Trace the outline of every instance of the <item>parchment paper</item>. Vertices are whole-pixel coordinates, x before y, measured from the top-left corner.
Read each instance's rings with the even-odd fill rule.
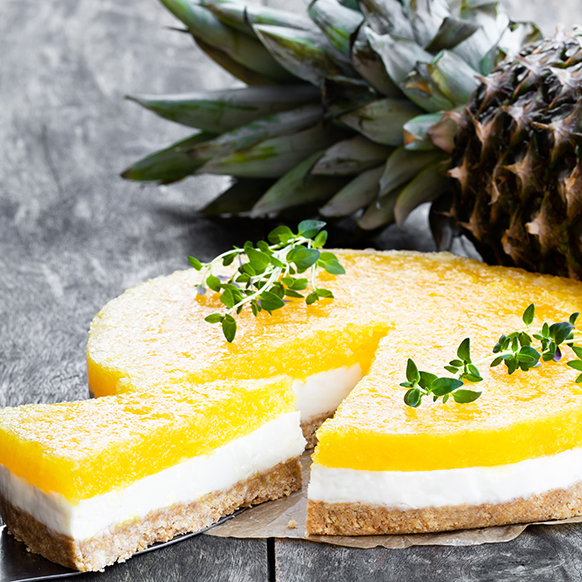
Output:
[[[303,475],[303,488],[289,497],[266,503],[246,510],[236,517],[225,523],[209,530],[204,534],[219,537],[252,538],[283,538],[300,539],[348,547],[363,548],[383,547],[394,549],[422,545],[467,546],[511,541],[521,534],[529,525],[555,525],[567,523],[582,523],[582,517],[531,524],[521,524],[451,532],[424,534],[346,537],[342,536],[306,536],[305,529],[307,501],[307,486],[309,479],[310,455],[306,452],[301,459]]]

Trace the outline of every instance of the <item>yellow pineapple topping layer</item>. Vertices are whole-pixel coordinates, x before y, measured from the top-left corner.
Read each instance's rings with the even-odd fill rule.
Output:
[[[423,401],[420,408],[415,409],[405,405],[403,399],[405,389],[398,385],[406,379],[406,362],[409,357],[414,359],[420,369],[440,375],[448,375],[442,367],[455,357],[457,347],[464,338],[470,337],[474,358],[488,355],[501,334],[523,329],[521,315],[530,303],[535,303],[538,321],[566,321],[571,313],[582,310],[582,283],[486,265],[446,254],[380,253],[373,256],[342,254],[340,259],[349,273],[356,266],[365,274],[374,269],[378,294],[374,302],[383,304],[387,318],[395,324],[395,331],[382,340],[370,372],[345,400],[332,420],[326,421],[318,433],[319,444],[313,461],[324,466],[377,471],[420,471],[480,466],[495,466],[556,453],[582,445],[582,385],[574,383],[578,373],[565,364],[574,355],[566,348],[561,362],[547,362],[526,372],[518,371],[509,377],[506,367],[488,368],[487,364],[479,366],[485,381],[466,387],[484,391],[474,403],[464,404]]]
[[[146,390],[153,386],[176,382],[206,382],[221,378],[261,378],[285,373],[296,379],[303,379],[313,374],[359,363],[364,373],[368,370],[379,341],[388,331],[390,324],[360,301],[357,290],[350,291],[350,286],[356,279],[348,274],[340,277],[324,274],[331,279],[328,287],[342,290],[341,295],[307,306],[303,300],[292,300],[283,308],[270,314],[263,312],[256,317],[247,309],[237,316],[238,331],[234,343],[226,342],[219,326],[211,325],[204,321],[205,317],[224,308],[215,294],[198,295],[196,289],[201,274],[191,269],[155,279],[131,289],[105,306],[92,323],[87,352],[89,386],[94,395],[100,396],[135,390]]]
[[[89,381],[96,396],[131,390],[147,390],[156,385],[187,380],[202,381],[222,377],[237,378],[264,377],[287,372],[293,379],[359,362],[366,376],[341,406],[336,416],[321,427],[314,461],[326,466],[358,469],[413,471],[475,466],[493,466],[556,453],[582,444],[582,393],[575,381],[577,373],[565,364],[570,357],[568,347],[561,362],[546,363],[527,372],[518,371],[509,376],[504,365],[491,369],[482,364],[483,381],[473,387],[485,392],[477,401],[467,404],[424,402],[417,410],[403,403],[406,360],[413,357],[419,368],[441,376],[463,338],[470,337],[474,359],[488,355],[500,335],[524,328],[520,315],[534,302],[538,321],[557,322],[582,309],[582,283],[487,265],[444,253],[335,251],[347,274],[338,277],[319,270],[316,279],[336,297],[309,306],[297,299],[271,315],[262,311],[257,318],[245,310],[237,317],[238,329],[234,343],[226,342],[218,326],[205,323],[204,316],[222,310],[216,294],[208,293],[202,297],[195,292],[200,275],[193,269],[153,280],[130,290],[107,305],[93,322],[88,349]]]
[[[108,492],[197,456],[205,454],[251,432],[283,413],[295,410],[293,392],[288,378],[279,377],[268,381],[221,381],[203,385],[166,388],[71,403],[28,405],[0,410],[0,464],[16,475],[45,492],[55,492],[74,502]]]

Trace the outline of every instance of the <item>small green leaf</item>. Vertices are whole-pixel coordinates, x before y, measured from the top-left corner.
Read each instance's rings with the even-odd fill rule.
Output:
[[[520,346],[518,337],[516,336],[514,336],[511,342],[511,348],[513,352],[517,352],[518,351]]]
[[[286,289],[285,292],[285,296],[289,297],[298,298],[303,298],[303,295],[291,289]]]
[[[420,374],[417,366],[413,360],[410,357],[407,362],[406,374],[407,380],[413,383],[417,383],[420,379]]]
[[[549,331],[549,326],[547,322],[543,324],[541,332],[542,336],[546,337],[546,338],[550,336]]]
[[[320,248],[324,246],[327,240],[328,236],[328,235],[327,231],[320,231],[316,236],[313,243],[316,248]]]
[[[409,387],[413,386],[413,383],[409,382],[403,382],[399,384],[400,386],[405,387]]]
[[[195,270],[200,271],[202,268],[202,264],[199,260],[192,256],[188,256],[188,260],[191,265]]]
[[[298,272],[303,272],[312,266],[318,261],[320,254],[319,250],[303,247],[297,247],[292,257],[291,261],[296,265]]]
[[[470,351],[470,338],[465,338],[461,343],[457,351],[457,356],[464,362],[471,362]]]
[[[582,371],[582,360],[574,360],[572,361],[567,362],[567,363],[568,366],[578,371]]]
[[[433,381],[431,391],[434,395],[441,396],[452,392],[464,384],[462,381],[458,379],[445,377],[440,377]]]
[[[570,316],[569,321],[572,325],[575,325],[579,315],[579,312],[575,312]]]
[[[559,345],[565,340],[567,339],[574,327],[570,322],[561,322],[552,324],[549,329],[550,337],[553,338],[556,344]]]
[[[256,276],[257,274],[254,268],[248,263],[243,263],[242,267],[240,268],[244,271],[243,272],[251,276],[252,277]]]
[[[271,257],[260,251],[253,248],[247,248],[246,253],[250,264],[255,271],[259,274],[265,270],[270,263]]]
[[[321,230],[325,227],[326,223],[322,221],[312,220],[306,220],[299,223],[298,228],[298,235],[307,238],[312,238]]]
[[[281,283],[277,282],[278,283],[274,283],[270,291],[282,299],[284,297],[285,293],[285,289],[283,285]]]
[[[480,392],[464,389],[455,391],[452,395],[456,403],[468,403],[472,402],[476,400],[480,397],[482,393]]]
[[[576,346],[571,346],[571,348],[574,352],[578,358],[582,359],[582,347]]]
[[[236,252],[232,252],[230,253],[224,257],[222,262],[223,266],[229,266],[233,262],[236,257],[238,253]]]
[[[532,342],[532,338],[526,333],[525,332],[521,332],[518,337],[519,341],[522,346],[530,346]]]
[[[260,297],[260,304],[261,308],[269,312],[281,308],[285,305],[283,300],[279,296],[274,293],[270,291],[264,291]]]
[[[222,322],[224,316],[218,313],[217,313],[209,315],[205,319],[205,321],[212,324]]]
[[[213,275],[209,275],[206,279],[206,285],[211,289],[216,292],[220,292],[221,288],[221,283],[219,279],[215,276]]]
[[[232,316],[226,315],[222,321],[222,329],[224,336],[229,343],[233,341],[236,335],[237,326],[236,322]]]
[[[526,310],[524,312],[522,318],[525,325],[529,327],[533,322],[535,315],[535,306],[534,304],[530,304]]]
[[[503,358],[501,357],[497,357],[491,362],[490,367],[495,367],[502,363],[503,362]]]
[[[235,303],[233,292],[229,289],[225,289],[227,290],[224,290],[220,297],[220,301],[229,308],[229,309],[234,307]]]
[[[418,384],[423,388],[429,392],[433,383],[437,378],[437,376],[429,372],[424,371],[420,371],[420,378]]]
[[[582,374],[581,374],[577,377],[576,382],[577,383],[582,383]]]
[[[475,383],[479,382],[483,380],[479,371],[475,365],[469,364],[466,371],[463,373],[462,378]]]
[[[268,240],[273,244],[286,244],[294,235],[290,228],[282,225],[277,227],[271,231],[268,235]]]
[[[464,362],[460,360],[456,359],[454,359],[449,362],[450,365],[455,367],[458,368],[462,367]]]
[[[510,358],[505,359],[505,363],[508,370],[508,374],[511,375],[517,370],[518,364],[516,359],[512,357]]]
[[[317,295],[318,294],[311,292],[313,293],[308,294],[306,298],[306,301],[307,305],[310,305],[314,303],[319,299]]]
[[[320,298],[332,298],[334,297],[333,293],[329,290],[320,288],[317,288],[315,291]]]
[[[504,349],[504,345],[506,341],[506,337],[503,333],[503,335],[501,335],[498,341],[495,345],[493,349],[493,353],[498,353]]]
[[[527,345],[522,347],[519,352],[518,357],[522,357],[526,356],[530,358],[532,362],[537,363],[541,356],[539,352],[531,346]],[[525,362],[528,360],[519,360]]]
[[[483,381],[483,378],[479,375],[475,375],[470,373],[466,373],[462,375],[462,378],[471,382],[476,383]]]
[[[338,260],[336,255],[335,254],[328,251],[324,251],[320,253],[320,260],[325,261],[323,262],[328,262],[332,260]]]
[[[345,270],[343,266],[336,260],[332,260],[328,262],[320,262],[321,266],[330,274],[339,275],[345,274]]]
[[[472,375],[480,377],[480,373],[478,369],[475,365],[471,364],[470,364],[467,366],[469,371]]]
[[[294,284],[288,286],[294,290],[301,291],[306,289],[308,284],[308,279],[304,278],[297,278],[299,279],[294,279]]]
[[[459,368],[451,366],[444,366],[444,369],[448,371],[453,374],[457,374],[459,370]]]
[[[405,393],[404,400],[405,404],[409,406],[415,408],[421,404],[422,394],[419,388],[412,388]]]

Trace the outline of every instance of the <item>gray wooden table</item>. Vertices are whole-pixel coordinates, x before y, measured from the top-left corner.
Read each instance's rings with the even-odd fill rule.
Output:
[[[188,135],[189,130],[160,120],[121,98],[125,92],[159,93],[218,88],[235,83],[203,56],[187,36],[166,30],[175,22],[154,0],[0,0],[0,406],[78,399],[87,397],[84,355],[89,324],[101,306],[127,288],[151,277],[187,267],[187,253],[207,259],[232,244],[263,237],[270,225],[262,221],[234,220],[218,222],[196,215],[196,209],[220,189],[225,179],[201,177],[167,188],[143,188],[117,178],[121,169],[150,151]],[[578,526],[533,527],[512,543],[463,548],[425,547],[402,550],[353,550],[306,542],[222,539],[201,536],[108,569],[105,573],[84,575],[85,580],[115,581],[130,580],[386,580],[579,580],[582,576],[582,527]],[[431,249],[420,211],[404,234],[392,227],[374,242],[381,247]],[[577,0],[556,3],[555,17],[544,21],[545,31],[551,31],[553,20],[568,20],[581,11]],[[549,3],[539,0],[520,10],[519,18],[540,17]],[[338,228],[331,239],[334,244],[356,244],[348,230]]]

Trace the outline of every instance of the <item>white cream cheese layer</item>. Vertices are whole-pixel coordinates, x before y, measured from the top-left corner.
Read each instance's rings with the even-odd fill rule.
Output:
[[[392,507],[401,510],[468,504],[500,503],[541,493],[554,489],[567,488],[582,480],[582,447],[554,455],[532,459],[513,464],[491,467],[477,467],[445,470],[401,472],[395,471],[371,471],[324,467],[316,464],[312,465],[308,495],[310,500],[331,503],[351,503],[358,502]]]
[[[359,363],[349,367],[345,366],[311,375],[304,380],[294,380],[293,387],[296,397],[296,405],[301,414],[301,420],[306,420],[313,416],[335,411],[339,405],[362,378],[363,376],[361,367]]]
[[[133,519],[144,517],[151,511],[171,506],[175,504],[195,501],[207,493],[227,489],[238,482],[300,455],[304,450],[305,442],[300,429],[298,411],[283,414],[251,433],[235,440],[217,449],[210,454],[194,458],[139,480],[122,489],[113,491],[73,504],[60,494],[44,492],[11,473],[0,464],[0,489],[7,500],[57,532],[79,540],[91,537],[108,527]]]

